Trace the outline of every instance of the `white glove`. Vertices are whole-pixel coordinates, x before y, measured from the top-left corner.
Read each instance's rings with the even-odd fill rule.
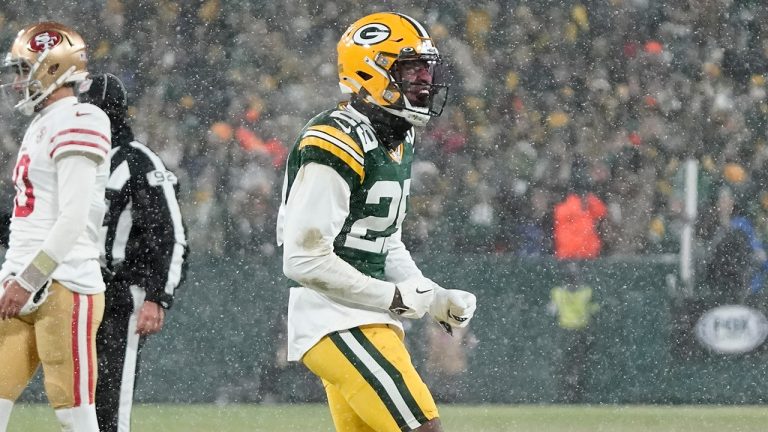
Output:
[[[461,290],[438,288],[436,291],[434,300],[429,309],[429,314],[444,326],[449,333],[451,332],[450,328],[455,327],[466,327],[473,316],[476,309],[476,296],[469,292]]]
[[[396,298],[389,310],[405,318],[414,319],[418,319],[425,315],[433,303],[437,289],[440,287],[430,280],[423,277],[416,277],[397,284],[395,285],[400,294],[400,302],[399,305]]]

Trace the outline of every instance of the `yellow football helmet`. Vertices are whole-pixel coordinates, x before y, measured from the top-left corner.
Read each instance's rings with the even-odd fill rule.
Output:
[[[371,14],[353,23],[342,36],[337,46],[339,83],[342,92],[356,94],[367,102],[381,107],[390,113],[404,118],[415,126],[424,126],[431,117],[441,115],[446,99],[448,86],[440,82],[440,70],[442,60],[437,49],[424,27],[414,19],[402,14],[386,12]],[[423,63],[428,69],[429,74],[428,79],[417,82],[403,79],[400,72],[402,65],[414,61]],[[424,93],[428,93],[424,98],[418,99],[409,97],[409,88],[418,87]]]
[[[54,22],[44,22],[28,26],[19,32],[2,64],[14,76],[0,86],[6,93],[18,93],[21,99],[13,106],[26,115],[31,115],[39,104],[54,91],[67,83],[82,81],[87,77],[87,64],[86,45],[82,37],[75,31],[61,24]]]

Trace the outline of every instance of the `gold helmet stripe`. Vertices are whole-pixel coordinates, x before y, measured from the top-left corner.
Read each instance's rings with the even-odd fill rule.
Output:
[[[347,147],[351,149],[359,155],[362,156],[364,155],[363,151],[359,144],[356,142],[348,135],[337,128],[327,125],[316,125],[309,128],[308,131],[319,131],[327,134],[343,142]]]

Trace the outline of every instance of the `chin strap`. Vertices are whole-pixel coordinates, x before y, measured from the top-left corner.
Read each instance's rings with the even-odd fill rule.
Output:
[[[389,150],[396,148],[405,138],[407,133],[414,126],[404,118],[389,113],[382,108],[378,106],[365,102],[358,98],[353,98],[350,103],[357,110],[369,119],[377,136],[382,144]]]

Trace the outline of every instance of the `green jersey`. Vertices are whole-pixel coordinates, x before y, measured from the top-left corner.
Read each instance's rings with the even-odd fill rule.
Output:
[[[406,213],[413,155],[414,129],[410,130],[403,141],[392,150],[380,145],[373,128],[361,114],[342,104],[335,109],[322,112],[311,120],[301,131],[287,160],[284,205],[289,195],[291,187],[300,168],[309,163],[318,163],[332,168],[346,181],[350,189],[349,214],[341,231],[334,240],[334,253],[364,274],[383,280],[388,238],[399,230]]]

